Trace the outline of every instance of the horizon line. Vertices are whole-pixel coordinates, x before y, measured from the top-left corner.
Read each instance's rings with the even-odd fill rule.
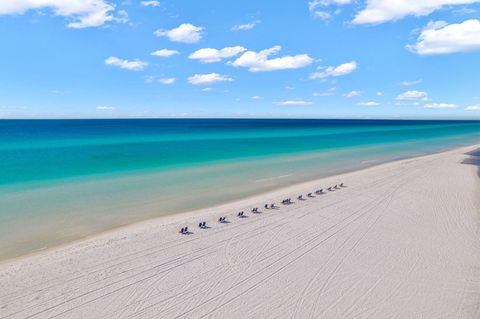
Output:
[[[371,120],[432,120],[455,121],[480,121],[480,115],[478,118],[462,117],[418,117],[273,117],[261,116],[257,117],[241,116],[234,117],[224,116],[193,116],[189,117],[177,116],[127,116],[109,117],[87,116],[72,117],[66,116],[64,117],[0,117],[0,121],[3,120],[112,120],[159,119],[182,119],[186,120],[193,119],[212,119],[224,120],[228,119],[251,120],[298,120]]]

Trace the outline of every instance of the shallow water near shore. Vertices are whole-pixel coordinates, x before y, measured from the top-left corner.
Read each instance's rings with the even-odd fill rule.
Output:
[[[301,182],[403,158],[417,156],[480,142],[480,121],[390,121],[358,120],[169,120],[135,119],[131,120],[70,120],[0,121],[0,259],[6,259],[67,242],[141,220],[211,206]]]

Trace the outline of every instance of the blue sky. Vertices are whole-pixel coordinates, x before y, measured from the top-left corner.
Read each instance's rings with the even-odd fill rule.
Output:
[[[394,2],[386,0],[240,1],[191,1],[169,0],[152,1],[70,0],[1,0],[0,5],[0,35],[3,41],[0,52],[0,118],[103,117],[270,117],[361,118],[480,118],[480,0],[399,0]]]

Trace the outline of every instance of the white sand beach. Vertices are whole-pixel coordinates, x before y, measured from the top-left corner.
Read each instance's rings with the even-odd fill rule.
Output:
[[[0,318],[439,318],[480,318],[480,181],[476,162],[463,163],[478,145],[431,155],[384,164],[363,170],[310,182],[209,209],[142,222],[82,241],[0,263]],[[346,187],[300,201],[295,197],[344,182]],[[183,236],[177,231],[187,225],[193,234]],[[281,206],[281,200],[290,196],[295,203]],[[198,229],[197,223],[205,220],[210,229]],[[263,204],[277,203],[278,209],[264,209]],[[226,216],[229,223],[217,223],[219,216]],[[244,210],[247,218],[236,218],[237,212]],[[260,214],[250,213],[252,207],[259,207]]]

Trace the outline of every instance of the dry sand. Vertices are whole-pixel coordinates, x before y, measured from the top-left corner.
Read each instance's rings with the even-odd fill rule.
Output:
[[[399,161],[363,170],[290,187],[279,191],[210,209],[148,221],[69,245],[0,264],[0,318],[338,318],[480,318],[480,183],[475,162],[461,163],[469,157],[464,153],[476,147],[469,147],[443,153]],[[347,187],[273,210],[260,209],[262,213],[253,215],[248,209],[258,206],[326,187],[343,181]],[[194,232],[190,235],[179,235],[179,228],[187,225]],[[212,228],[201,230],[195,224],[205,219]],[[224,214],[231,223],[221,224],[215,221]],[[245,210],[248,218],[235,218],[238,210]]]

